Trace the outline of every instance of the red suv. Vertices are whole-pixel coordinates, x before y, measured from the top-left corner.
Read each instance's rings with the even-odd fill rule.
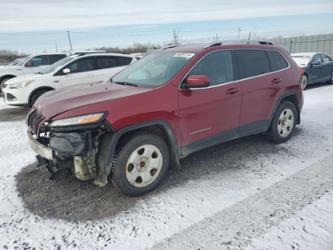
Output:
[[[135,196],[151,191],[160,184],[171,164],[179,166],[179,160],[194,152],[220,143],[255,134],[266,134],[275,143],[285,142],[291,137],[296,125],[300,123],[300,115],[303,104],[303,95],[301,87],[301,72],[286,50],[275,46],[268,42],[258,42],[249,44],[226,44],[218,43],[207,46],[184,46],[167,48],[147,56],[121,72],[108,82],[61,89],[41,97],[27,116],[29,142],[36,153],[40,165],[44,165],[54,174],[63,169],[72,169],[79,180],[93,180],[96,185],[105,186],[110,176],[124,193]]]

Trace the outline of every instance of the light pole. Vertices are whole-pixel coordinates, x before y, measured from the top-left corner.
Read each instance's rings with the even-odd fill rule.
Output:
[[[71,51],[73,51],[73,49],[70,35],[70,31],[67,31],[68,40],[69,42]]]

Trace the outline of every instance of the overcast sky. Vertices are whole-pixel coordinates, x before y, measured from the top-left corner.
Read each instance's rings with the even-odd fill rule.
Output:
[[[255,0],[249,1],[231,0],[170,0],[166,1],[156,0],[83,0],[0,0],[0,36],[1,40],[0,47],[7,48],[13,45],[13,49],[24,50],[26,46],[15,45],[15,40],[19,37],[25,39],[35,38],[46,46],[45,42],[39,39],[56,32],[63,32],[67,30],[97,33],[101,30],[120,26],[137,27],[145,33],[152,27],[156,30],[156,25],[166,28],[165,25],[171,24],[168,28],[172,27],[173,23],[176,28],[179,23],[195,23],[199,21],[204,21],[208,23],[226,21],[236,21],[263,18],[267,20],[275,17],[275,25],[280,25],[277,16],[281,19],[302,16],[294,25],[290,24],[285,27],[281,26],[279,30],[300,30],[304,33],[315,33],[317,28],[316,18],[320,19],[323,15],[328,18],[333,15],[333,0],[282,0],[278,1],[266,0]],[[307,16],[313,19],[316,26],[305,27],[301,26]],[[192,31],[192,35],[198,37],[202,30],[196,30],[196,24],[191,27],[187,27],[187,31]],[[328,33],[333,32],[333,24],[324,23],[322,28]],[[128,44],[138,38],[130,34],[124,42]],[[261,27],[259,22],[252,27],[260,32]],[[82,40],[80,46],[94,46],[94,41],[87,45]],[[161,33],[172,32],[165,30],[161,29]],[[219,30],[211,30],[212,35]],[[148,41],[154,41],[152,36]],[[111,36],[108,41],[112,42]],[[223,32],[223,26],[220,31]],[[167,33],[164,38],[167,39]],[[50,46],[54,47],[54,43]]]

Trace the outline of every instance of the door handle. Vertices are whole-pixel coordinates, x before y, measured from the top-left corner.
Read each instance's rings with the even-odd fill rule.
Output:
[[[225,91],[227,92],[224,93],[229,94],[235,94],[239,92],[239,89],[237,88],[231,88]]]
[[[272,80],[273,85],[274,84],[277,84],[283,81],[282,80],[281,78],[276,78]]]

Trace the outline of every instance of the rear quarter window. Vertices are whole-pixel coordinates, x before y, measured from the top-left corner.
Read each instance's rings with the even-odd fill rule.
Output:
[[[132,58],[130,57],[118,57],[118,66],[123,66],[128,65],[132,62]]]
[[[267,51],[267,52],[271,66],[271,70],[274,71],[276,71],[284,69],[288,67],[289,65],[288,63],[281,54],[275,51]]]
[[[250,77],[258,76],[270,72],[270,67],[269,60],[267,56],[265,51],[261,50],[238,50],[237,53],[238,76],[239,79],[242,79]]]

